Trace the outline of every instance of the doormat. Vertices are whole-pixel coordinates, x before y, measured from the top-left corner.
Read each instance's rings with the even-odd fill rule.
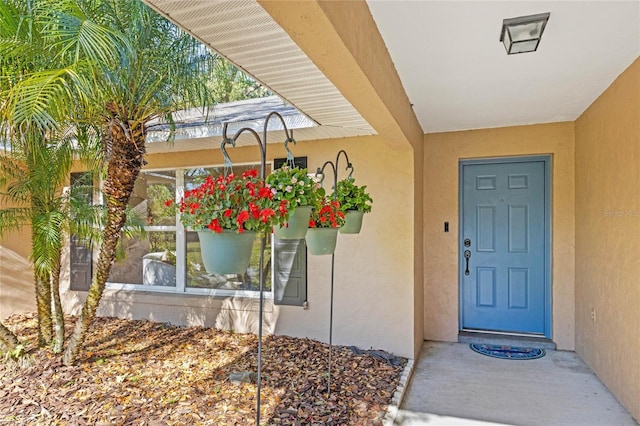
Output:
[[[543,357],[546,353],[544,349],[515,347],[509,346],[496,345],[472,343],[468,346],[475,352],[491,357],[503,359],[526,360],[530,360]]]

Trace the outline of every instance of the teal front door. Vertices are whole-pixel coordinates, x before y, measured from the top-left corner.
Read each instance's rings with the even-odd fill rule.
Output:
[[[546,160],[530,161],[511,159],[504,162],[482,163],[469,161],[461,163],[461,224],[460,253],[461,329],[549,335],[547,268],[548,208]]]

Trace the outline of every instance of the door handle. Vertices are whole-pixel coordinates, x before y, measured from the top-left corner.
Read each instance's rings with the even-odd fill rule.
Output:
[[[471,254],[470,250],[465,250],[464,252],[464,256],[466,263],[465,271],[465,275],[470,275],[469,266],[469,260],[471,256]]]

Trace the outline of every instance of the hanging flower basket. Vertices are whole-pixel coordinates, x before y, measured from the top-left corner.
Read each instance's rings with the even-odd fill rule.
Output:
[[[356,210],[348,210],[345,215],[345,223],[340,229],[340,233],[345,234],[359,234],[361,229],[364,212]]]
[[[341,228],[340,233],[347,234],[359,234],[362,224],[363,214],[371,212],[372,206],[372,199],[366,190],[366,186],[357,186],[353,178],[348,178],[338,182],[335,192],[336,199],[340,204],[342,210],[346,216],[346,224]]]
[[[257,233],[263,232],[270,233],[273,226],[283,224],[288,214],[287,201],[275,199],[274,192],[258,175],[257,169],[249,169],[240,176],[232,174],[217,177],[207,176],[199,186],[185,191],[183,197],[177,204],[180,214],[180,220],[186,228],[198,231],[203,261],[207,272],[221,274],[241,273],[245,272],[249,264],[253,242]],[[173,200],[168,200],[164,203],[168,206],[173,205]]]
[[[320,255],[333,254],[335,250],[337,238],[338,230],[344,223],[344,214],[340,209],[339,203],[324,196],[316,205],[313,210],[309,222],[309,228],[305,237],[309,252],[313,255]]]
[[[313,255],[328,255],[334,253],[337,241],[338,228],[309,228],[305,238],[309,253]]]
[[[278,239],[297,240],[305,238],[312,209],[312,206],[298,206],[289,216],[287,223],[274,227],[275,234]]]
[[[296,240],[303,239],[306,234],[312,208],[321,198],[320,188],[320,184],[309,175],[307,169],[294,168],[285,165],[273,171],[266,179],[266,184],[271,190],[273,194],[273,200],[281,203],[285,203],[286,208],[289,210],[285,218],[285,223],[274,227],[276,237],[280,239],[292,239]]]
[[[247,231],[240,233],[230,230],[224,230],[220,233],[208,230],[198,231],[203,264],[208,273],[221,274],[241,274],[245,272],[249,266],[252,252],[253,243],[256,237],[256,233],[251,231]]]

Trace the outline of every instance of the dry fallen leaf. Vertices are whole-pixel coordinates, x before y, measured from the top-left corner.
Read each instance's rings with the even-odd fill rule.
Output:
[[[80,365],[72,368],[61,365],[59,355],[52,354],[49,348],[35,349],[37,324],[33,314],[11,316],[6,323],[26,344],[32,362],[23,369],[0,363],[0,424],[25,425],[132,425],[167,426],[187,424],[202,425],[251,425],[255,423],[257,392],[255,383],[232,384],[228,379],[230,373],[257,370],[257,338],[253,335],[232,333],[201,327],[180,327],[146,321],[135,321],[112,318],[98,318],[89,333]],[[334,347],[332,356],[331,397],[327,395],[328,345],[308,339],[301,339],[284,336],[268,336],[263,341],[261,417],[265,425],[380,425],[386,409],[397,387],[402,366],[392,367],[368,355],[356,355],[346,347]],[[71,332],[75,318],[67,317],[67,333]]]

